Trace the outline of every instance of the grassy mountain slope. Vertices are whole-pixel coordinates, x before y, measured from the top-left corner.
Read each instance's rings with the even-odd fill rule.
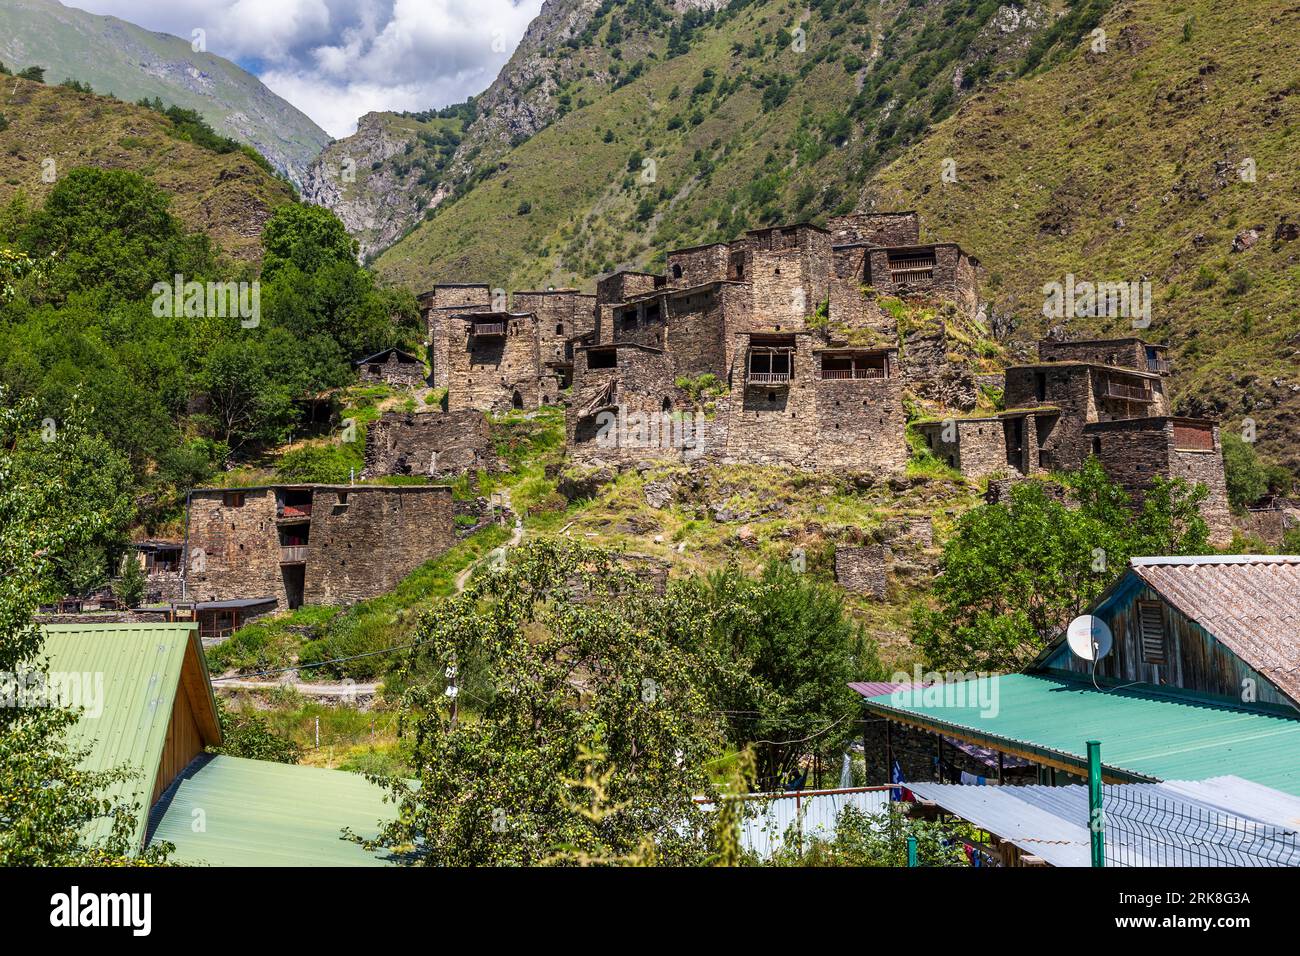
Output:
[[[736,0],[712,15],[693,10],[678,16],[651,0],[602,4],[583,27],[581,19],[506,68],[530,79],[508,101],[526,116],[552,117],[535,131],[525,123],[486,137],[477,121],[452,169],[460,178],[429,220],[376,260],[382,276],[414,286],[475,277],[513,288],[545,283],[590,285],[596,274],[621,265],[650,263],[667,247],[734,236],[744,229],[781,220],[815,219],[852,208],[870,170],[983,83],[1016,69],[1025,56],[1050,54],[1058,40],[1052,14],[1061,4],[1030,3],[1009,15],[996,0],[950,0],[921,6],[896,0],[820,0],[806,8],[779,0]]]
[[[293,200],[292,189],[241,152],[218,153],[175,137],[172,121],[154,111],[107,97],[6,77],[0,93],[0,112],[9,124],[0,131],[0,205],[21,193],[37,204],[53,186],[43,179],[48,159],[56,176],[79,165],[132,170],[148,177],[173,196],[172,212],[192,229],[205,231],[223,250],[243,260],[261,259],[260,232],[274,207]]]
[[[297,184],[310,163],[331,138],[317,124],[237,65],[214,54],[192,50],[189,41],[144,29],[114,17],[98,16],[49,0],[0,0],[0,60],[14,70],[34,65],[46,67],[48,82],[57,83],[69,77],[88,83],[95,89],[133,102],[148,96],[200,112],[218,132],[253,146]]]
[[[1235,430],[1247,415],[1257,421],[1259,449],[1300,474],[1300,241],[1294,224],[1300,222],[1294,160],[1300,141],[1300,7],[1289,0],[1225,3],[1208,0],[1127,0],[1102,21],[1109,40],[1107,53],[1092,53],[1084,43],[1060,67],[974,97],[868,185],[863,205],[919,209],[930,236],[956,238],[980,257],[987,271],[986,288],[1000,308],[1017,316],[1024,340],[1056,322],[1042,316],[1042,284],[1073,274],[1081,280],[1152,281],[1152,325],[1140,334],[1171,345],[1176,406],[1186,412],[1213,415]],[[1067,323],[1072,334],[1133,334],[1126,319],[1077,319]],[[1232,251],[1235,237],[1256,228],[1258,239],[1245,251]],[[949,157],[956,162],[957,182],[940,183],[941,164]],[[1254,182],[1242,176],[1253,160]]]

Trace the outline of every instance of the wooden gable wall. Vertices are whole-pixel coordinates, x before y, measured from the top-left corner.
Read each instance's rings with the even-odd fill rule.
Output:
[[[1227,699],[1239,704],[1288,705],[1288,700],[1271,682],[1216,639],[1197,623],[1186,617],[1131,571],[1097,613],[1109,626],[1114,636],[1114,649],[1096,665],[1097,678],[1123,683],[1139,683],[1176,688]],[[1144,658],[1139,617],[1139,602],[1156,602],[1163,608],[1165,664],[1148,663]],[[1041,669],[1088,677],[1092,672],[1092,665],[1075,657],[1063,642],[1043,663]],[[1243,700],[1243,694],[1248,685],[1253,690],[1254,700]]]

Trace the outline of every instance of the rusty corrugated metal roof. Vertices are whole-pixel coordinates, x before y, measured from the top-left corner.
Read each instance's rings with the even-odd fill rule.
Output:
[[[1261,673],[1296,702],[1300,703],[1300,556],[1246,555],[1238,556],[1170,557],[1132,558],[1131,570],[1180,612],[1197,623],[1250,666]]]

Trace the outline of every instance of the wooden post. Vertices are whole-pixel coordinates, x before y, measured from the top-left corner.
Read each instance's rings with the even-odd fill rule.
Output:
[[[892,751],[892,721],[885,720],[886,742],[885,750],[886,758],[886,782],[893,783],[892,778],[894,762],[894,757]],[[866,726],[870,726],[864,722],[864,753],[865,755],[866,735]]]
[[[943,783],[942,772],[942,735],[936,731],[936,739],[937,743],[936,754],[937,759],[936,768],[936,782]]]

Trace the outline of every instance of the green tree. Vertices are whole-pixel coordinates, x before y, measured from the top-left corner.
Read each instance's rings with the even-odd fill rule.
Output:
[[[709,650],[710,607],[702,601],[703,589],[671,587],[658,598],[612,554],[565,541],[545,541],[514,550],[505,565],[475,577],[465,591],[425,615],[417,626],[418,643],[396,677],[407,688],[398,703],[403,733],[412,737],[419,787],[399,779],[382,780],[401,804],[399,819],[385,827],[375,845],[407,849],[417,861],[431,865],[531,865],[561,856],[569,860],[630,857],[652,841],[656,862],[687,864],[701,862],[707,851],[704,818],[693,797],[713,791],[703,763],[720,742],[720,726],[704,689],[721,663]],[[600,812],[594,812],[592,779],[599,779]]]
[[[813,836],[801,842],[795,833],[786,834],[779,849],[768,862],[773,866],[847,867],[903,867],[907,865],[907,837],[916,837],[918,864],[927,867],[964,867],[970,865],[959,842],[963,837],[973,839],[976,835],[969,825],[957,822],[919,820],[908,817],[905,807],[892,803],[877,813],[866,813],[852,806],[845,806],[837,819],[834,837]]]
[[[1260,498],[1269,490],[1269,478],[1267,468],[1260,460],[1252,444],[1246,442],[1235,431],[1225,430],[1221,435],[1226,487],[1229,503],[1234,511],[1241,512]]]
[[[342,262],[356,264],[357,242],[349,235],[341,222],[329,209],[309,204],[290,204],[278,207],[267,220],[262,233],[263,256],[262,278],[264,282],[273,281],[283,268],[291,265],[305,273],[314,273],[332,264]]]
[[[114,592],[118,599],[129,608],[137,607],[144,598],[146,582],[141,568],[134,552],[130,550],[123,558],[120,576],[114,584]]]
[[[885,674],[873,643],[846,613],[839,593],[782,562],[773,560],[755,580],[733,566],[709,576],[704,599],[717,608],[713,637],[721,653],[745,679],[717,686],[717,708],[728,715],[729,739],[737,746],[753,746],[757,781],[761,789],[777,789],[813,753],[829,756],[839,754],[857,730],[854,718],[860,713],[859,698],[848,686],[850,681],[884,678]]]
[[[137,807],[120,805],[101,795],[107,787],[131,775],[126,768],[90,772],[79,767],[86,753],[68,745],[65,732],[78,720],[79,712],[57,706],[0,706],[0,864],[17,866],[114,865],[163,862],[170,847],[159,847],[133,859],[131,837]],[[80,455],[81,422],[74,420],[63,423],[39,474],[18,466],[11,448],[21,444],[23,435],[40,430],[39,418],[30,403],[12,403],[0,392],[0,673],[39,678],[48,669],[41,653],[42,637],[32,618],[40,603],[56,595],[57,557],[93,544],[112,528],[113,518],[98,507],[96,497],[82,498],[79,492],[95,482],[94,465]],[[91,826],[108,820],[109,834],[99,840],[88,836]]]
[[[233,710],[218,696],[217,707],[223,742],[222,746],[208,748],[209,753],[291,764],[297,764],[301,758],[302,749],[298,744],[275,733],[264,716],[250,710]]]
[[[1207,492],[1202,485],[1190,490],[1184,482],[1156,479],[1137,508],[1122,488],[1108,480],[1096,459],[1091,457],[1067,489],[1075,508],[1050,496],[1041,480],[1014,484],[1008,502],[977,507],[961,517],[954,535],[945,544],[941,573],[932,588],[937,607],[919,607],[914,614],[913,639],[934,667],[989,670],[1014,670],[1023,667],[1120,573],[1131,556],[1205,553],[1208,531],[1198,509]]]
[[[155,282],[171,282],[175,273],[183,274],[187,280],[207,275],[214,266],[209,241],[201,234],[189,234],[169,212],[169,196],[142,175],[127,171],[82,167],[67,171],[49,193],[42,208],[33,215],[21,238],[28,252],[37,258],[56,256],[49,270],[49,294],[58,302],[76,291],[95,287],[115,298],[146,301]]]

